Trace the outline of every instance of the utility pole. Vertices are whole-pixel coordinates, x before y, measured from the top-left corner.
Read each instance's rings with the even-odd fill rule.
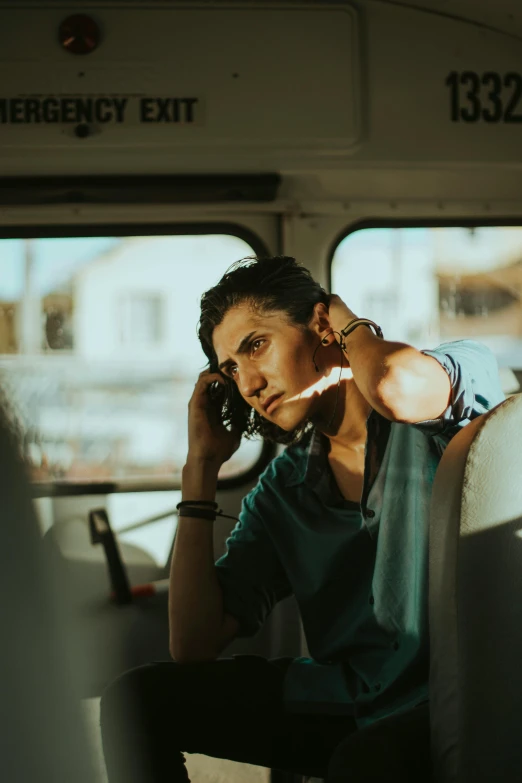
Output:
[[[34,266],[35,262],[34,251],[34,239],[23,239],[24,253],[24,287],[21,302],[20,335],[20,353],[27,355],[39,354],[41,347],[41,304],[35,288],[34,275]]]
[[[392,290],[393,296],[393,305],[394,313],[390,312],[388,316],[391,322],[395,323],[397,332],[394,339],[407,341],[406,333],[407,329],[409,312],[408,299],[410,292],[407,286],[407,282],[404,272],[403,247],[403,239],[402,232],[404,229],[399,228],[392,231],[390,237],[391,242],[390,253],[392,264],[393,286]]]

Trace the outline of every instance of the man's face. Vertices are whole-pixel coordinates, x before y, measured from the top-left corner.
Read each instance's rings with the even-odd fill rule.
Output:
[[[312,362],[312,353],[319,339],[312,331],[300,329],[290,324],[285,313],[273,312],[267,314],[257,313],[246,302],[227,311],[222,323],[213,331],[213,343],[221,372],[235,382],[243,398],[262,416],[287,431],[293,430],[313,414],[319,400],[318,377]]]

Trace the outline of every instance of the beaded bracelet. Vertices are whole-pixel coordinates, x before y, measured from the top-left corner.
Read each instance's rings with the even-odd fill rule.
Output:
[[[217,515],[215,510],[209,510],[201,508],[193,507],[186,507],[180,511],[179,516],[198,518],[206,519],[210,521],[215,521]]]
[[[192,506],[196,504],[200,506],[205,506],[210,507],[214,509],[218,509],[218,503],[214,501],[207,501],[194,500],[190,501],[182,501],[176,505],[176,510],[182,508],[186,506]]]
[[[224,514],[215,501],[199,501],[195,500],[193,501],[183,501],[177,504],[178,515],[193,518],[199,518],[206,519],[214,522],[217,516],[225,518],[232,519],[237,522],[240,521],[236,517]],[[198,508],[198,506],[204,506],[211,507],[212,510],[208,510],[204,508]]]

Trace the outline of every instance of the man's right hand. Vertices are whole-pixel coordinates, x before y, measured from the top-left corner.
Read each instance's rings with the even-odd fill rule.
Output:
[[[225,384],[224,380],[220,374],[205,370],[200,374],[189,403],[188,431],[189,449],[187,461],[204,461],[215,466],[216,470],[236,452],[239,447],[242,434],[233,429],[229,431],[222,422],[217,403],[210,397],[210,388],[214,383]]]

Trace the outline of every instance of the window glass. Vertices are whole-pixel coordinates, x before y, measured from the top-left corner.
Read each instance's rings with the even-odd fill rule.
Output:
[[[0,390],[23,434],[24,448],[36,482],[116,481],[124,487],[126,481],[178,480],[187,454],[187,405],[199,372],[207,365],[197,337],[200,298],[203,292],[215,284],[234,261],[254,253],[252,247],[239,237],[223,234],[209,235],[0,239]],[[260,455],[261,441],[245,441],[231,460],[224,465],[220,476],[237,476],[254,464]]]
[[[164,319],[163,310],[165,298],[162,294],[134,292],[127,292],[120,299],[121,310],[119,320],[121,342],[123,346],[135,346],[146,347],[159,346],[165,340]]]
[[[373,228],[357,230],[345,237],[336,248],[332,264],[332,291],[339,294],[356,314],[376,321],[383,330],[385,338],[408,343],[420,349],[436,347],[440,343],[467,338],[476,339],[487,345],[496,354],[505,393],[519,392],[522,379],[522,228],[494,226],[478,228]]]
[[[178,518],[175,506],[181,499],[181,491],[158,491],[154,492],[137,492],[113,493],[107,497],[107,510],[112,528],[119,540],[135,546],[148,553],[155,561],[157,565],[163,567],[167,563],[177,526]],[[165,514],[169,515],[142,526],[133,527],[149,519],[160,517]]]

